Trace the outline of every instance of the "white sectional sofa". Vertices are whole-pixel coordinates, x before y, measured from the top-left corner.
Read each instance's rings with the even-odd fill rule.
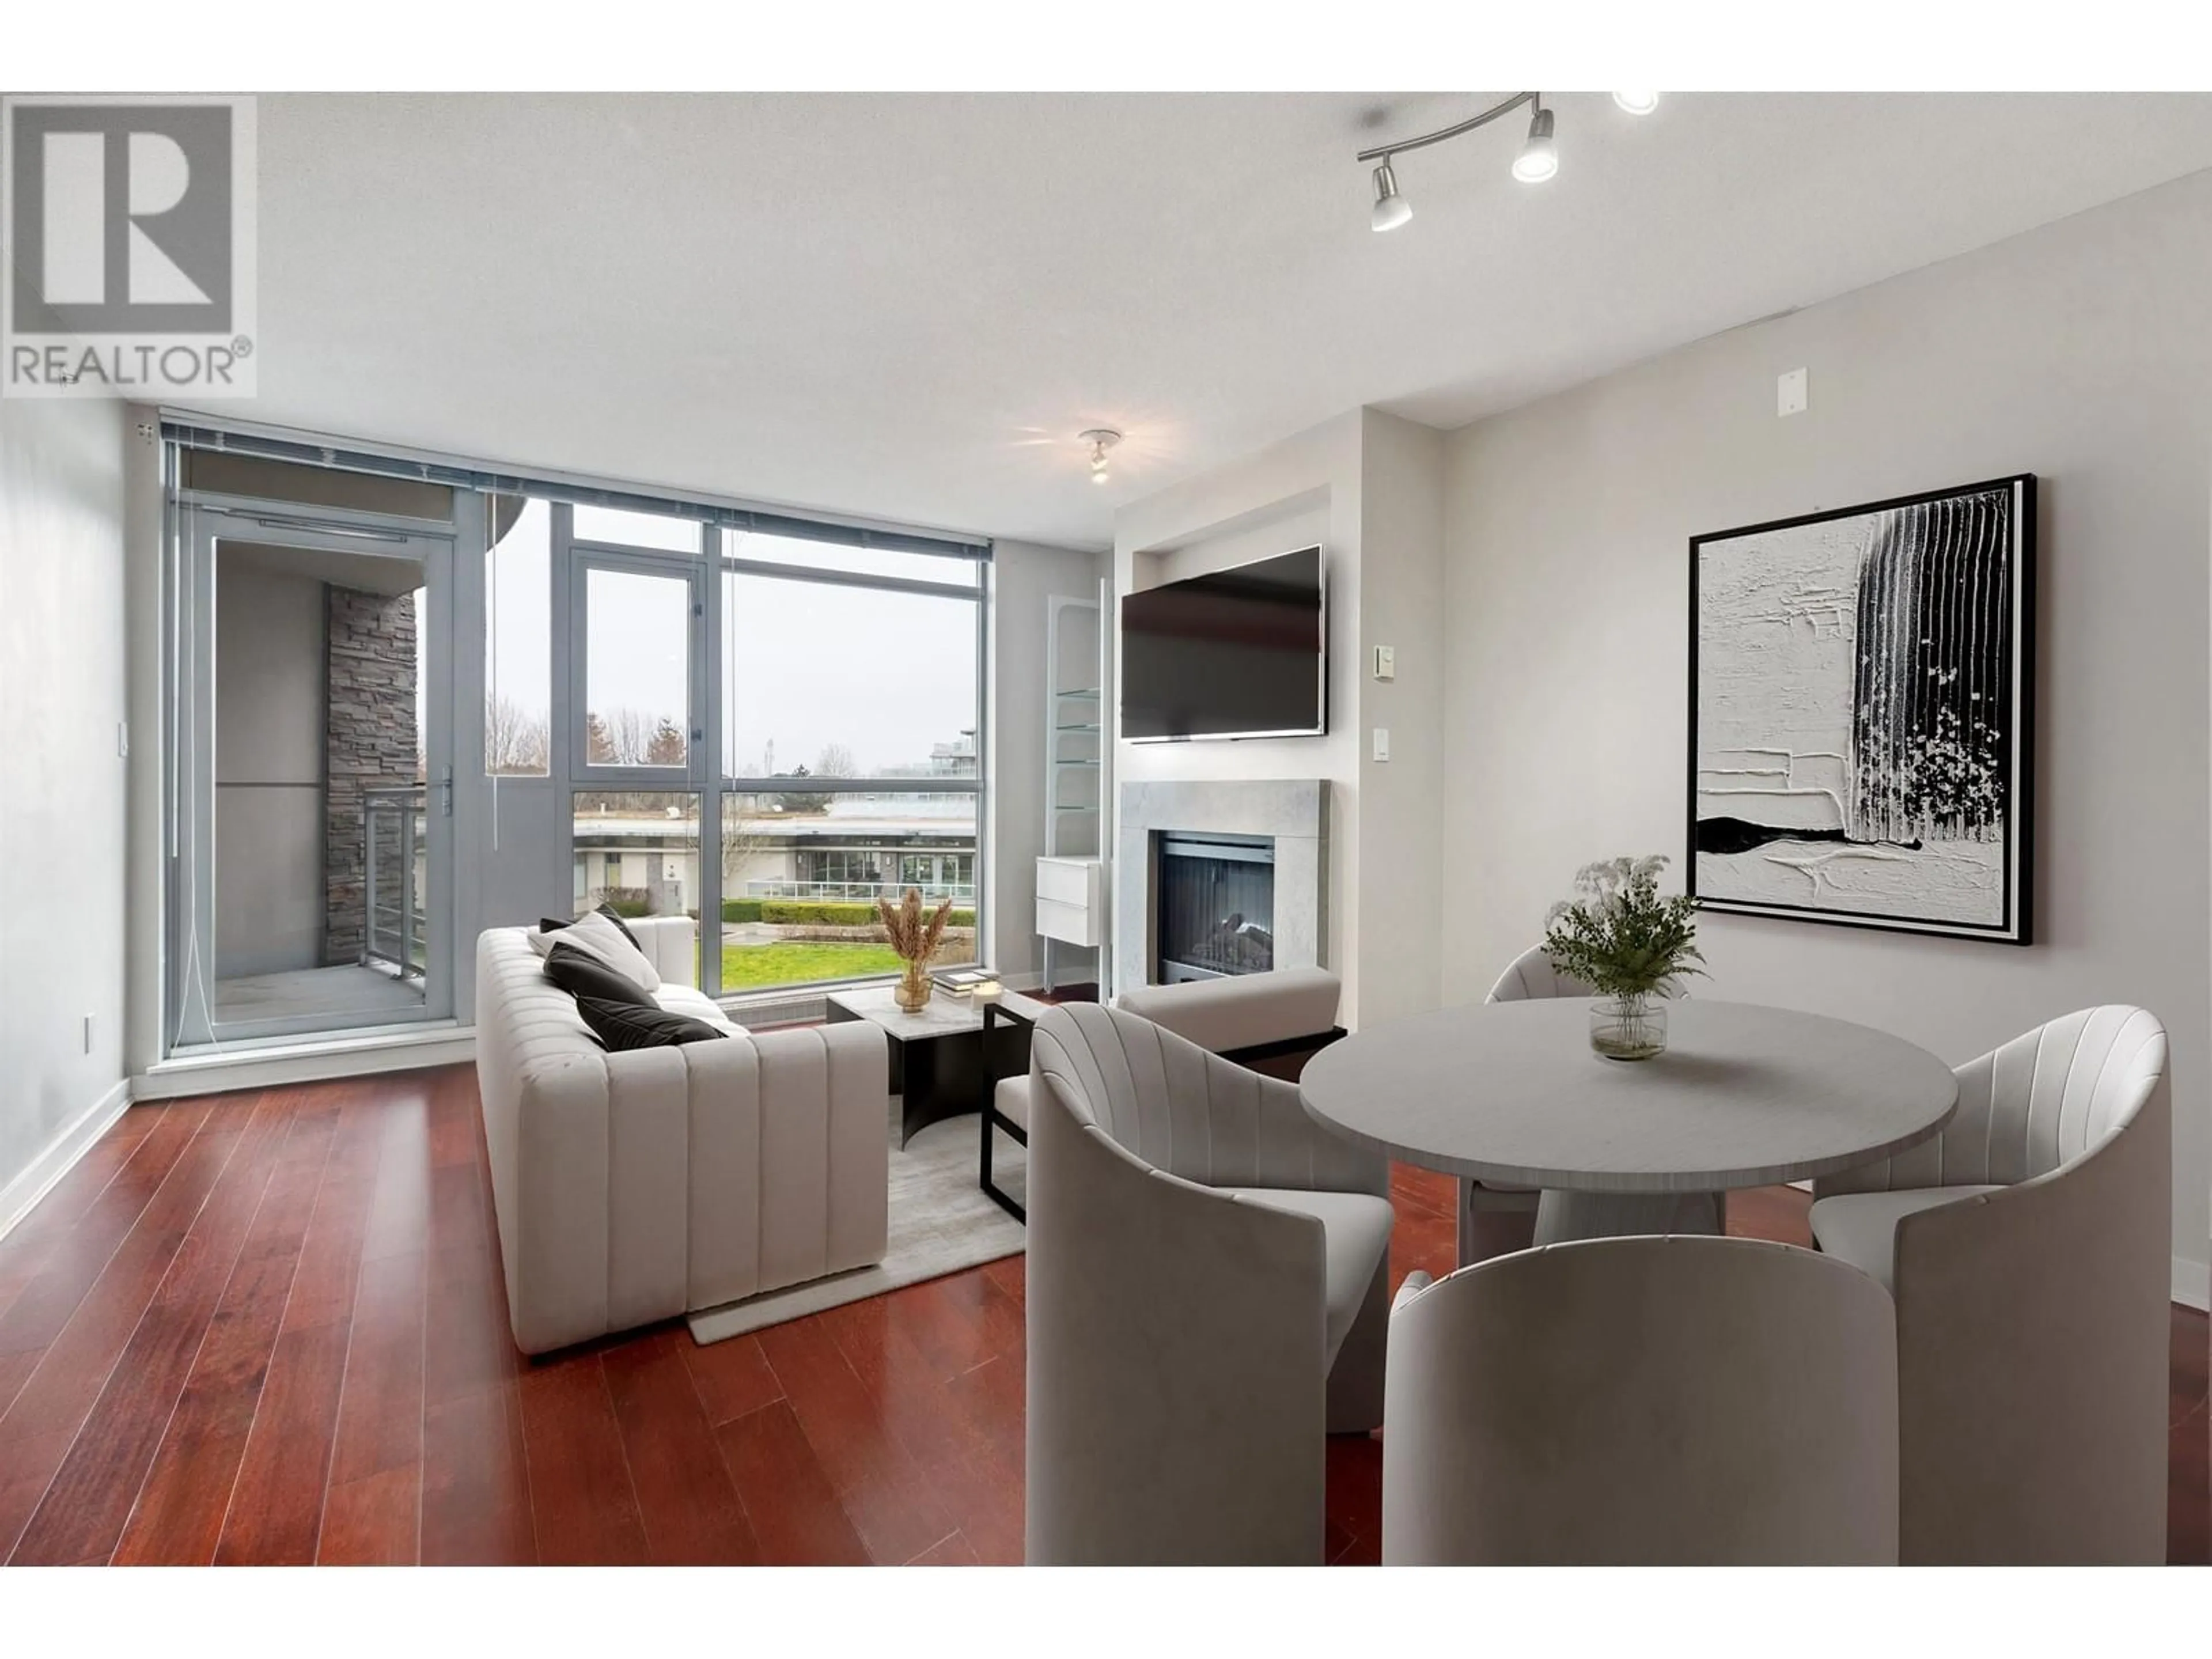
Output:
[[[747,1035],[695,988],[695,924],[682,916],[629,924],[664,981],[654,1000],[731,1031],[729,1039],[611,1054],[591,1037],[569,994],[547,980],[523,928],[489,930],[478,939],[477,969],[477,1071],[514,1336],[532,1354],[880,1261],[887,1239],[888,1057],[882,1031],[865,1022]]]

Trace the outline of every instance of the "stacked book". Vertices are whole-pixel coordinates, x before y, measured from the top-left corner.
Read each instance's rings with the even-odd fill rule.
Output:
[[[941,994],[960,1000],[974,1000],[978,992],[988,987],[990,992],[997,990],[998,976],[993,970],[973,965],[963,965],[940,969],[933,974],[933,981]]]

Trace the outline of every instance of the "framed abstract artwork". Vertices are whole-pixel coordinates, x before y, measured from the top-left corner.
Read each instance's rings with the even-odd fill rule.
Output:
[[[2021,476],[1692,538],[1691,554],[1689,890],[1702,908],[2016,943],[2030,942],[2034,477]]]

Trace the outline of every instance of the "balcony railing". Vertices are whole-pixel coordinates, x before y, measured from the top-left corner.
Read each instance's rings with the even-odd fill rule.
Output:
[[[771,879],[748,879],[744,897],[820,901],[872,901],[880,896],[897,900],[910,884],[920,888],[925,898],[933,903],[950,896],[957,905],[972,906],[976,896],[974,884],[906,883],[888,877],[876,881],[808,881]]]
[[[422,977],[427,968],[424,902],[427,823],[426,790],[419,786],[363,790],[365,926],[362,963],[382,966],[404,977]]]

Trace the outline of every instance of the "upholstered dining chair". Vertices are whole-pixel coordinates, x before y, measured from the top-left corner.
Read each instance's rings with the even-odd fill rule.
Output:
[[[1541,1194],[1536,1188],[1492,1184],[1464,1177],[1458,1182],[1458,1261],[1462,1267],[1530,1247],[1535,1240]],[[1556,969],[1541,945],[1523,951],[1506,969],[1485,997],[1486,1005],[1540,1000],[1593,1000],[1598,994],[1595,988]],[[1714,1233],[1725,1233],[1725,1194],[1699,1194],[1693,1210],[1685,1209],[1686,1225],[1692,1216],[1700,1230],[1709,1222]]]
[[[1035,1022],[1031,1048],[1027,1286],[1026,1558],[1033,1564],[1319,1564],[1322,1553],[1325,1434],[1371,1430],[1382,1421],[1390,1211],[1386,1159],[1329,1135],[1306,1116],[1295,1085],[1255,1073],[1126,1011],[1080,1004],[1051,1008]]]
[[[1891,1287],[1897,1304],[1900,1374],[1901,1553],[1906,1563],[2160,1564],[2166,1556],[2172,1148],[2166,1033],[2157,1018],[2136,1006],[2104,1006],[2065,1015],[1959,1068],[1960,1103],[1940,1137],[1887,1160],[1816,1182],[1809,1223],[1821,1250],[1864,1268]]]
[[[1319,967],[1304,967],[1130,989],[1115,998],[1112,1006],[1139,1016],[1248,1068],[1294,1079],[1305,1057],[1345,1033],[1335,1023],[1341,995],[1339,976]],[[1018,1219],[1025,1218],[1024,1206],[997,1188],[992,1174],[995,1133],[1003,1133],[1024,1146],[1030,1120],[1030,1076],[1026,1070],[993,1079],[981,1127],[981,1182],[983,1190]]]
[[[1496,1185],[1463,1177],[1458,1182],[1458,1261],[1462,1267],[1528,1248],[1533,1243],[1540,1194],[1536,1188]],[[1510,963],[1487,993],[1486,1004],[1553,999],[1589,999],[1597,994],[1592,988],[1558,972],[1540,945],[1525,951]]]
[[[1401,1289],[1390,1322],[1381,1547],[1385,1565],[1894,1564],[1898,1554],[1896,1334],[1890,1297],[1869,1274],[1808,1251],[1759,1241],[1678,1235],[1593,1240],[1549,1246],[1464,1268],[1434,1284],[1416,1273]]]

